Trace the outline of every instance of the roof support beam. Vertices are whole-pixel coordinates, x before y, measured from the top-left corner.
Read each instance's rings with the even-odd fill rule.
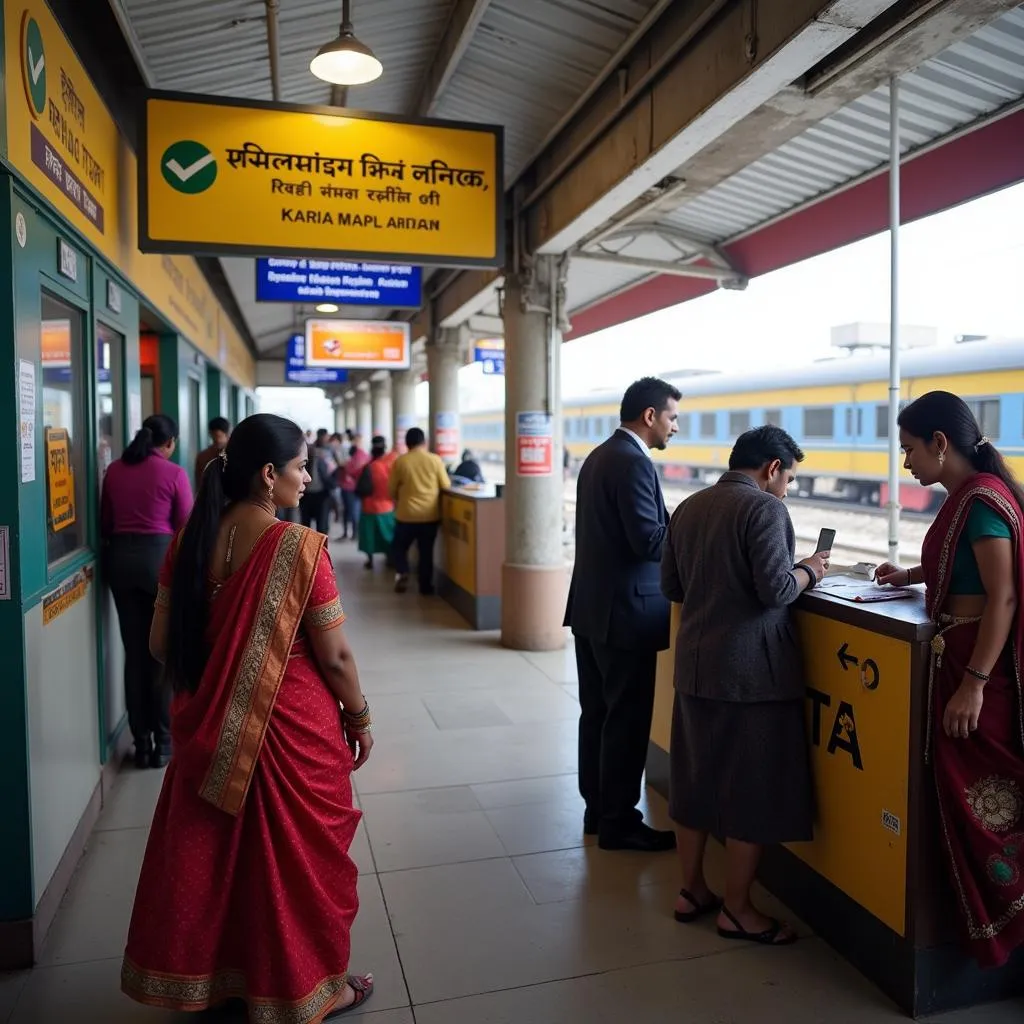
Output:
[[[614,217],[664,178],[677,173],[686,162],[860,31],[896,0],[792,0],[754,3],[750,0],[676,0],[626,62],[624,95],[616,82],[609,82],[559,139],[555,140],[533,169],[524,206],[529,207],[528,246],[539,252],[565,252]]]
[[[487,10],[490,0],[456,0],[444,35],[437,48],[434,58],[428,70],[417,108],[417,116],[424,117],[433,114],[441,95],[455,72]]]
[[[633,257],[601,252],[575,251],[572,255],[573,260],[583,260],[643,270],[653,274],[667,274],[676,276],[689,277],[715,281],[723,287],[741,290],[746,287],[747,279],[731,269],[681,262]]]

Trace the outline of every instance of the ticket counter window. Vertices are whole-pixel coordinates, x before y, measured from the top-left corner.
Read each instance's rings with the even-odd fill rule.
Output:
[[[46,472],[46,513],[48,564],[52,566],[84,547],[87,541],[87,507],[83,482],[85,478],[84,423],[86,373],[83,344],[83,313],[47,293],[43,293],[41,304],[41,341],[43,429],[42,442],[44,449]]]
[[[122,374],[124,339],[122,335],[103,324],[97,324],[96,348],[97,370],[97,471],[100,483],[110,463],[119,457],[124,448],[122,398],[123,391]]]

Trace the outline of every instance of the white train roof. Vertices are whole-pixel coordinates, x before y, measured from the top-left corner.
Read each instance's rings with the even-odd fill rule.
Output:
[[[730,372],[695,373],[691,371],[664,374],[664,378],[682,389],[684,402],[688,398],[747,393],[766,390],[787,390],[810,387],[887,381],[889,374],[889,352],[879,354],[842,356],[797,367],[785,367],[749,374]],[[904,379],[1024,369],[1024,338],[967,342],[950,346],[939,346],[906,351],[901,356],[901,375]],[[618,403],[622,391],[604,390],[564,400],[563,405],[576,407]],[[483,411],[466,415],[486,415]]]

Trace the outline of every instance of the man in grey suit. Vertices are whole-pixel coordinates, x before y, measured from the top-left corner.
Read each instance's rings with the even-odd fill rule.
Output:
[[[793,931],[753,907],[750,895],[763,845],[812,839],[813,811],[801,657],[789,609],[798,596],[821,579],[829,563],[826,551],[794,564],[795,533],[783,500],[803,454],[789,434],[775,426],[763,426],[742,434],[731,451],[729,471],[714,485],[683,501],[672,517],[661,567],[662,590],[669,600],[683,604],[675,654],[675,689],[670,756],[671,772],[670,815],[677,824],[683,883],[675,908],[676,920],[687,922],[718,910],[718,931],[723,937],[781,946],[796,941]],[[710,891],[702,870],[708,833],[726,840],[726,877],[724,903]]]
[[[637,808],[649,739],[653,706],[657,652],[669,647],[669,605],[660,592],[659,567],[668,519],[651,449],[664,449],[677,429],[679,390],[664,380],[646,377],[629,386],[620,405],[620,428],[586,458],[577,481],[576,554],[565,621],[574,633],[581,709],[579,729],[579,788],[585,802],[584,832],[598,835],[600,848],[663,851],[675,847],[674,833],[648,828]]]

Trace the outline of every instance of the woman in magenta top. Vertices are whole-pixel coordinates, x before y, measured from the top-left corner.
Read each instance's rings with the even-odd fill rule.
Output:
[[[103,483],[101,502],[101,532],[104,545],[104,574],[115,601],[125,653],[124,683],[129,725],[135,744],[135,760],[137,767],[162,767],[170,758],[169,695],[160,684],[158,666],[149,653],[149,635],[154,613],[160,569],[173,535],[184,526],[192,506],[192,492],[186,471],[169,460],[177,444],[178,427],[171,417],[156,415],[149,417],[121,457],[108,468]]]

